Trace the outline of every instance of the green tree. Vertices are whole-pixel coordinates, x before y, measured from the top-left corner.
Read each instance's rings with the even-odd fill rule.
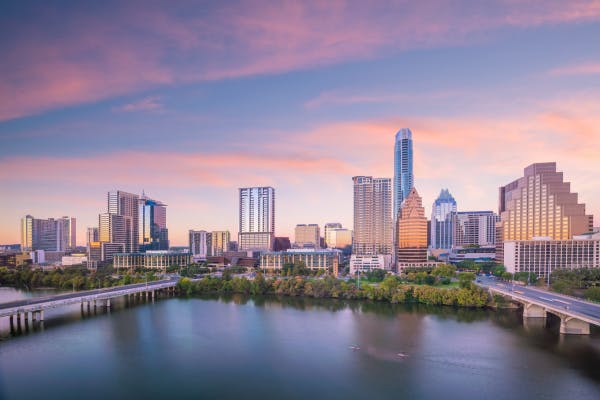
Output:
[[[464,272],[459,274],[459,286],[462,288],[470,288],[472,285],[472,281],[475,280],[475,274],[470,272]]]

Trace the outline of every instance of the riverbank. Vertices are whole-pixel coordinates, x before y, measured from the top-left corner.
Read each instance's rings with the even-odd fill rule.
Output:
[[[441,305],[474,308],[482,308],[494,305],[494,301],[485,290],[470,284],[460,288],[417,285],[403,283],[394,277],[389,277],[377,285],[364,284],[360,287],[353,281],[344,281],[330,276],[319,279],[306,278],[300,276],[288,278],[273,278],[265,279],[260,273],[253,281],[242,277],[235,277],[231,279],[212,277],[206,277],[198,281],[194,281],[184,278],[178,283],[178,291],[184,295],[195,295],[230,293],[236,293],[248,295],[274,295],[294,297],[323,298],[358,300],[370,300],[394,304],[405,303],[419,303],[429,305]]]

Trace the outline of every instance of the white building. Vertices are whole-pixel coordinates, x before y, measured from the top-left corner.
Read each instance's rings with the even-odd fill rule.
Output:
[[[193,230],[189,230],[189,251],[194,261],[205,260],[207,259],[210,242],[210,235],[207,231],[201,230],[197,231]]]
[[[350,261],[350,274],[353,275],[359,271],[362,273],[368,272],[376,269],[380,269],[389,270],[391,265],[391,255],[386,255],[381,254],[377,255],[352,255]]]
[[[82,265],[88,261],[86,254],[74,254],[67,256],[63,256],[61,262],[62,265],[65,266]]]
[[[275,189],[270,187],[239,188],[239,214],[238,247],[240,251],[253,250],[271,250],[275,235]]]
[[[600,268],[600,233],[589,234],[576,236],[571,240],[552,240],[547,237],[536,237],[532,240],[522,241],[504,241],[504,265],[509,273],[526,272],[531,272],[542,278],[546,278],[556,269],[567,269]]]
[[[354,225],[353,254],[364,255],[392,254],[393,239],[391,178],[373,178],[369,176],[354,176],[353,180],[354,196]]]

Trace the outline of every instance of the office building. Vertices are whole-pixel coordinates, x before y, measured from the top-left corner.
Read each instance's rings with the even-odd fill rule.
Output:
[[[563,180],[563,172],[557,172],[555,162],[534,163],[524,169],[524,176],[506,185],[499,188],[499,207],[500,221],[497,226],[497,259],[503,262],[503,242],[514,241],[528,241],[536,237],[548,237],[554,240],[569,240],[574,236],[593,231],[593,216],[585,214],[585,205],[578,202],[578,194],[571,192],[570,183]]]
[[[88,227],[86,233],[86,245],[89,245],[89,243],[99,241],[99,228],[95,227]]]
[[[394,160],[394,175],[393,216],[395,222],[402,203],[414,185],[413,168],[413,150],[412,133],[410,129],[404,128],[398,131],[395,137]]]
[[[323,270],[326,272],[330,271],[337,274],[337,272],[341,256],[340,250],[324,249],[292,249],[282,252],[267,252],[260,255],[260,269],[274,271],[275,270],[280,271],[286,265],[302,264],[306,268],[312,270]]]
[[[447,262],[454,264],[458,263],[462,261],[485,262],[490,262],[495,260],[496,249],[494,244],[494,246],[460,247],[453,247],[450,251],[447,256]]]
[[[504,265],[509,273],[525,272],[533,273],[539,278],[548,279],[549,274],[556,269],[583,269],[600,268],[600,233],[579,235],[567,240],[553,240],[548,237],[536,237],[530,240],[504,241]]]
[[[442,189],[439,196],[433,203],[430,227],[431,248],[436,249],[449,249],[452,247],[453,239],[452,216],[457,210],[457,205],[456,201],[447,189]]]
[[[496,236],[496,224],[500,221],[500,217],[492,211],[465,211],[463,212],[457,212],[453,213],[452,218],[453,240],[452,245],[455,247],[480,246],[482,247],[495,246]]]
[[[174,266],[185,267],[192,263],[192,257],[190,253],[175,252],[167,251],[147,251],[144,253],[127,253],[115,254],[113,262],[115,270],[124,269],[130,269],[128,270],[139,268],[150,269],[154,269],[166,272],[169,267]]]
[[[134,231],[132,227],[133,221],[131,217],[109,213],[99,214],[99,226],[98,230],[99,234],[98,236],[100,242],[120,244],[124,246],[125,250],[133,248],[133,242],[137,243],[136,239],[133,235]]]
[[[139,202],[140,200],[138,195],[133,194],[118,190],[116,191],[111,191],[107,193],[107,213],[110,214],[123,216],[124,218],[126,232],[122,236],[126,237],[126,242],[113,242],[116,243],[125,243],[126,252],[137,252],[139,249],[139,240],[140,236],[139,232],[140,218]],[[102,237],[100,241],[104,241]]]
[[[240,251],[252,250],[265,251],[271,249],[275,235],[275,189],[270,187],[239,188],[239,215],[238,246]]]
[[[353,236],[352,230],[347,229],[343,228],[337,228],[329,231],[330,243],[330,248],[342,249],[348,246],[352,246]]]
[[[115,254],[122,253],[124,252],[125,245],[122,243],[98,242],[92,242],[89,244],[89,248],[87,256],[88,267],[96,267],[99,262],[106,263],[112,262]]]
[[[326,223],[324,226],[324,236],[326,247],[331,248],[335,247],[331,245],[331,240],[332,240],[331,236],[331,232],[335,229],[341,229],[343,224],[339,223]]]
[[[320,248],[320,229],[319,225],[315,224],[298,224],[295,228],[295,247],[300,248]]]
[[[166,224],[166,207],[167,205],[157,200],[151,199],[144,194],[138,199],[139,217],[139,225],[138,229],[139,237],[139,250],[143,252],[150,250],[169,250],[168,230]]]
[[[21,246],[24,251],[30,251],[41,250],[55,252],[63,252],[73,250],[76,246],[76,218],[64,217],[57,219],[52,218],[46,219],[37,219],[30,215],[21,218]]]
[[[405,268],[405,264],[410,264],[414,266],[416,264],[427,263],[427,219],[422,204],[422,200],[415,188],[412,188],[408,195],[404,200],[401,207],[397,222],[397,229],[396,262],[399,269]]]
[[[230,235],[229,231],[212,231],[210,234],[210,241],[209,256],[221,256],[229,250]]]
[[[189,251],[195,261],[200,260],[205,260],[209,253],[210,235],[207,231],[201,230],[198,231],[194,230],[189,230]]]
[[[373,178],[369,176],[353,176],[354,190],[354,225],[353,254],[364,255],[391,254],[392,252],[393,233],[392,216],[391,179],[387,178]]]

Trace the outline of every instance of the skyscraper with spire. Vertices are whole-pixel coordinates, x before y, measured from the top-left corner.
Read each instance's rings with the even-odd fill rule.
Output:
[[[393,216],[395,221],[403,200],[407,197],[410,191],[414,187],[413,166],[413,152],[412,133],[410,129],[406,128],[401,128],[396,134],[395,138],[394,161],[393,206]]]
[[[452,216],[457,210],[457,205],[456,201],[450,193],[448,189],[442,189],[439,196],[434,202],[432,207],[431,224],[431,248],[438,249],[451,249],[453,242],[453,235]]]

